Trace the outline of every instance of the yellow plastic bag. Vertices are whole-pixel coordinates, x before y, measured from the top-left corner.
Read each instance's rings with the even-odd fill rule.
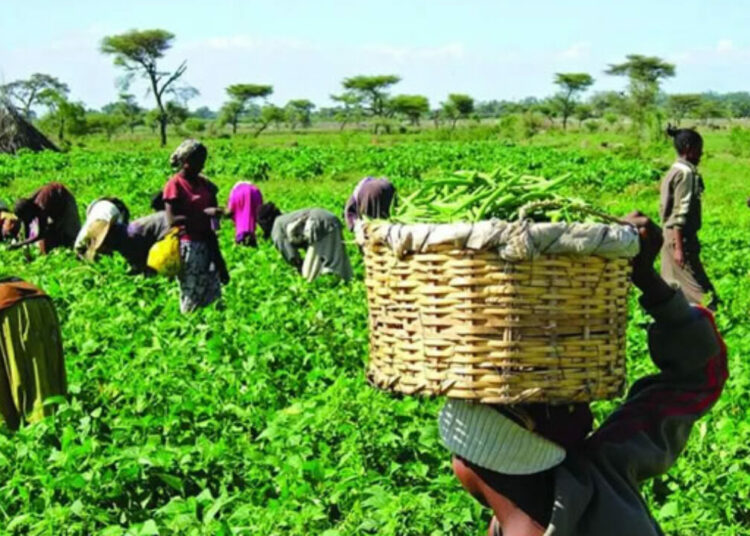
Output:
[[[161,275],[172,277],[178,275],[181,268],[180,241],[177,228],[173,228],[159,241],[154,244],[149,251],[147,265]]]

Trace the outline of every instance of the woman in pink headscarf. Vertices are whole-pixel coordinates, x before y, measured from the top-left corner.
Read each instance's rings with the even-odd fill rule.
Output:
[[[237,244],[241,244],[253,247],[257,247],[257,242],[255,233],[257,222],[258,211],[263,203],[262,195],[258,187],[251,183],[245,181],[236,183],[231,191],[227,207],[227,216],[233,219],[236,229],[235,239]]]

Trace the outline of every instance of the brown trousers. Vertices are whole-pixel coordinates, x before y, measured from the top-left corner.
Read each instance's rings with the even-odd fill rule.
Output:
[[[712,305],[716,302],[717,298],[714,287],[709,278],[700,259],[701,246],[697,235],[683,236],[683,249],[686,262],[682,268],[675,262],[673,254],[675,247],[674,237],[668,232],[662,249],[661,268],[661,275],[667,282],[672,284],[676,283],[682,290],[689,302],[695,304],[702,304],[705,294],[712,293]]]

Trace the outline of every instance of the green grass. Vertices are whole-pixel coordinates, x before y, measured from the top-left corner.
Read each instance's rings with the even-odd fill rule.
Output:
[[[208,309],[190,317],[179,316],[176,282],[127,276],[124,262],[116,257],[86,266],[64,250],[26,265],[21,254],[2,251],[1,272],[17,274],[44,287],[53,297],[61,316],[70,388],[69,401],[54,418],[11,435],[0,428],[0,524],[8,534],[281,534],[484,535],[489,517],[456,483],[435,425],[441,401],[392,397],[367,386],[363,377],[369,339],[361,254],[348,244],[357,279],[348,286],[326,278],[306,285],[265,241],[257,251],[232,247],[233,230],[225,225],[220,238],[233,281],[225,290],[225,310]],[[390,173],[403,191],[450,167],[493,167],[509,159],[517,166],[578,174],[576,192],[618,214],[637,208],[656,216],[658,201],[658,174],[673,159],[669,146],[654,149],[639,161],[618,153],[625,138],[619,134],[544,133],[519,147],[508,147],[489,130],[374,137],[369,134],[275,134],[255,139],[207,140],[210,153],[207,172],[220,186],[224,197],[239,176],[255,171],[258,160],[271,163],[270,180],[260,184],[264,196],[286,210],[315,205],[340,213],[352,186],[365,173]],[[750,248],[748,244],[750,175],[744,161],[727,154],[726,132],[707,135],[704,247],[706,265],[726,303],[717,320],[729,344],[731,378],[719,403],[697,426],[683,456],[669,474],[644,486],[650,506],[668,534],[750,535],[750,423],[750,373],[745,356],[750,354]],[[0,197],[14,198],[50,180],[63,180],[77,195],[81,208],[99,195],[121,195],[136,216],[146,213],[150,197],[168,178],[167,151],[155,148],[152,138],[123,142],[86,139],[69,154],[0,158]],[[629,335],[629,380],[652,370],[638,323],[644,316],[635,309]],[[596,416],[601,420],[617,402],[595,403]]]

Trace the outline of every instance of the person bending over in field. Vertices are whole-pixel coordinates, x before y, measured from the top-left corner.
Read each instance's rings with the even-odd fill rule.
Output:
[[[236,231],[235,238],[236,243],[252,247],[257,247],[256,230],[259,210],[263,203],[262,193],[257,186],[249,182],[243,181],[235,184],[230,194],[226,211],[226,216],[230,218],[234,221]]]
[[[366,177],[359,182],[345,206],[344,214],[348,228],[352,231],[357,220],[364,218],[379,219],[389,219],[391,206],[395,196],[395,189],[393,185],[388,179],[380,178]]]
[[[697,132],[691,129],[676,129],[670,126],[667,130],[668,135],[672,137],[678,157],[662,181],[661,186],[660,219],[665,230],[665,238],[662,252],[661,273],[665,280],[679,285],[690,303],[701,304],[705,295],[711,293],[709,308],[714,309],[720,302],[700,259],[701,246],[697,236],[702,224],[702,209],[701,200],[704,190],[704,182],[697,170],[703,151],[703,140]]]
[[[298,270],[307,281],[311,281],[321,274],[335,274],[348,281],[353,277],[352,269],[342,237],[342,225],[336,216],[330,212],[319,208],[303,209],[282,215],[278,208],[271,202],[261,206],[259,213],[259,224],[266,238],[271,238],[284,259]],[[300,254],[300,249],[307,249],[304,260]]]
[[[100,198],[91,203],[88,207],[86,213],[86,219],[75,241],[74,248],[78,254],[88,260],[93,260],[96,250],[98,246],[91,247],[95,238],[100,238],[103,229],[107,229],[114,224],[126,224],[130,216],[129,211],[124,203],[120,200],[116,198]]]
[[[170,226],[177,226],[180,230],[180,251],[182,266],[178,279],[180,288],[180,308],[183,313],[191,312],[198,308],[209,305],[221,297],[221,284],[229,282],[229,277],[214,229],[214,224],[224,211],[218,206],[217,196],[218,188],[201,173],[207,158],[207,148],[197,140],[189,139],[182,142],[171,156],[171,165],[180,169],[166,184],[163,193],[167,220]]]
[[[18,219],[19,225],[23,227],[25,240],[12,245],[8,248],[14,249],[38,243],[41,253],[45,255],[57,247],[73,247],[81,225],[75,198],[65,186],[60,183],[52,182],[42,187],[28,198],[19,199],[15,204],[14,212]]]
[[[128,224],[116,223],[107,224],[101,220],[93,225],[89,233],[89,237],[84,257],[91,260],[98,254],[110,254],[115,250],[123,256],[130,266],[130,275],[140,274],[151,275],[156,274],[147,264],[149,251],[154,244],[165,236],[170,229],[165,212],[161,211],[136,219]]]
[[[19,231],[20,225],[19,221],[17,217],[4,202],[0,200],[0,242],[16,238]]]
[[[38,421],[51,412],[51,405],[44,405],[45,399],[54,396],[65,396],[67,388],[60,329],[57,315],[51,299],[40,289],[17,278],[1,278],[0,284],[0,366],[0,415],[10,430],[17,430],[23,422],[32,423]]]
[[[539,404],[512,406],[490,406],[449,399],[439,418],[440,433],[453,456],[453,469],[465,489],[494,512],[489,532],[490,536],[654,536],[663,534],[648,510],[639,488],[641,483],[668,470],[685,447],[692,426],[718,399],[728,376],[726,349],[708,309],[690,306],[682,291],[671,287],[652,267],[662,245],[661,229],[638,212],[626,218],[640,230],[642,251],[633,261],[632,281],[642,292],[640,303],[656,322],[648,329],[650,355],[660,372],[636,381],[623,404],[591,435],[592,417],[588,405],[550,406]]]

